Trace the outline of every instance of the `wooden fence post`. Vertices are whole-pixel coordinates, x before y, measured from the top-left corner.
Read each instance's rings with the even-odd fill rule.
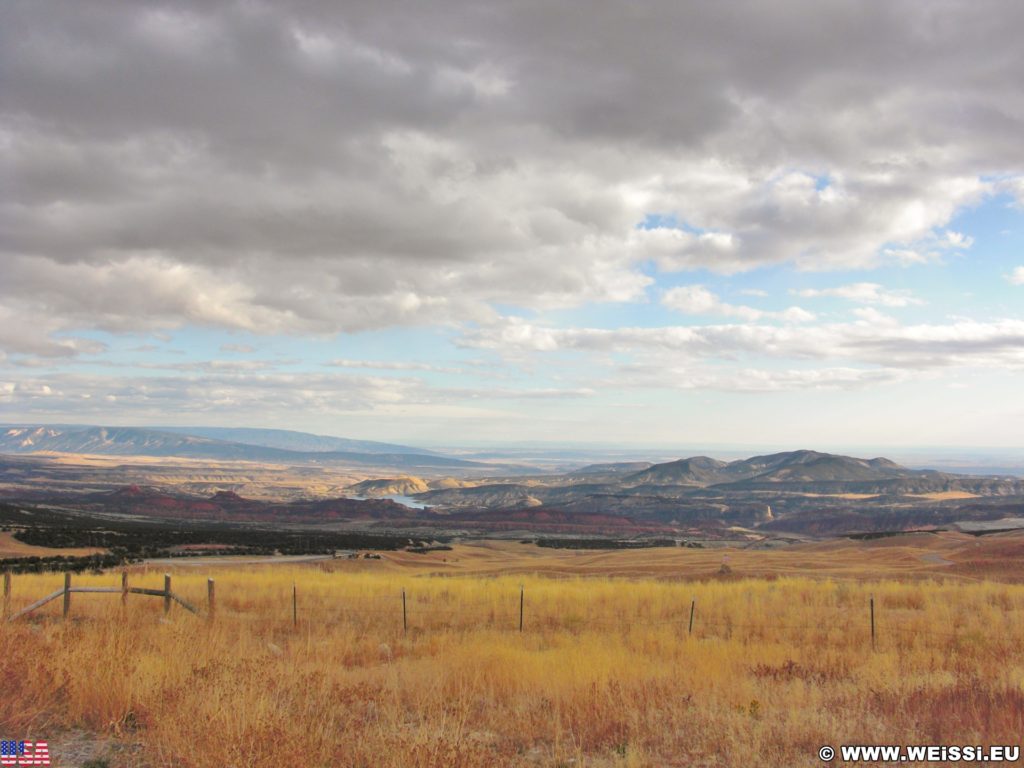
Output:
[[[297,583],[293,581],[293,627],[297,627]]]
[[[128,578],[128,574],[126,570],[123,570],[121,576],[121,600],[122,606],[126,606],[129,591]]]
[[[691,607],[689,619],[689,623],[688,634],[692,635],[693,625],[694,622],[695,606],[696,599],[694,595],[691,601]]]
[[[71,604],[71,574],[70,571],[66,572],[65,571],[63,601],[63,616],[65,619],[69,616]]]
[[[215,614],[216,607],[215,594],[215,583],[213,578],[208,578],[208,619],[212,620]]]
[[[3,577],[3,618],[6,619],[10,613],[11,587],[11,574],[9,571],[5,571]]]
[[[406,591],[403,587],[402,592],[402,602],[403,624],[403,633],[407,634],[408,627],[407,620],[407,610],[406,595]]]
[[[165,573],[164,578],[164,612],[166,616],[169,612],[171,607],[172,598],[171,600],[171,575]]]
[[[869,601],[870,611],[871,641],[872,650],[876,650],[876,640],[875,617],[875,603],[873,594],[872,594]]]

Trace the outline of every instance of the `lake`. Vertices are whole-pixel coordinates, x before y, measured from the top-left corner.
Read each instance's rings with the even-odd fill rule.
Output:
[[[414,509],[423,509],[428,508],[428,505],[414,498],[404,495],[392,494],[394,495],[377,496],[373,497],[359,496],[353,496],[349,498],[360,500],[366,500],[369,498],[378,498],[389,499],[407,507]]]

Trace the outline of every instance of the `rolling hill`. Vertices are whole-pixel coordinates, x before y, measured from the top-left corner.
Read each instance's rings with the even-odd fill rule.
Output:
[[[728,472],[728,463],[703,456],[689,458],[655,465],[635,473],[627,475],[623,480],[624,484],[635,485],[691,485],[702,486],[728,480],[730,476]]]

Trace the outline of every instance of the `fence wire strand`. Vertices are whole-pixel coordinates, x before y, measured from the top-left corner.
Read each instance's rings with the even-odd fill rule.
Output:
[[[896,649],[919,646],[920,639],[959,644],[967,642],[973,653],[1000,655],[1021,652],[1022,646],[1008,626],[998,633],[990,628],[955,626],[945,631],[916,626],[922,614],[908,614],[906,607],[887,611],[884,605],[871,601],[870,623],[868,605],[850,603],[840,606],[812,606],[819,620],[814,623],[785,623],[774,616],[757,612],[758,619],[735,620],[712,607],[705,613],[701,600],[675,604],[670,613],[647,601],[636,604],[636,614],[602,611],[602,605],[524,599],[523,592],[487,598],[463,600],[449,594],[426,595],[410,592],[336,596],[320,591],[305,593],[298,586],[288,593],[286,618],[282,604],[281,622],[291,624],[314,621],[333,626],[349,623],[363,631],[384,628],[421,632],[471,629],[481,627],[529,632],[552,631],[579,633],[594,629],[629,633],[637,629],[661,628],[674,629],[677,636],[699,639],[731,639],[735,636],[765,638],[794,633],[806,633],[818,637],[840,634],[863,639],[873,645],[885,644]],[[230,596],[217,607],[217,617],[237,621],[265,620],[265,614],[254,614],[242,600],[232,600]],[[13,606],[9,593],[5,593],[4,608],[6,620],[17,620],[26,606]],[[1003,610],[1004,617],[1019,616],[1019,608]],[[979,637],[988,641],[988,646],[977,643]]]

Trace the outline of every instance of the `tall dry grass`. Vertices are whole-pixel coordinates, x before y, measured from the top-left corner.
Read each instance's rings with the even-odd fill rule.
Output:
[[[212,623],[175,608],[165,622],[159,598],[132,596],[124,610],[117,596],[74,594],[71,621],[61,621],[59,601],[0,629],[0,675],[32,684],[9,687],[0,700],[2,733],[42,739],[74,726],[142,744],[142,756],[153,766],[506,766],[818,765],[817,747],[847,743],[1017,743],[1024,726],[1024,587],[991,583],[855,583],[791,579],[682,583],[650,580],[471,578],[335,573],[297,568],[216,569],[218,614]],[[62,576],[16,576],[13,609],[61,587]],[[197,605],[205,605],[206,576],[181,569],[174,574],[174,590]],[[76,577],[76,585],[116,585],[117,574]],[[877,648],[871,651],[868,595],[876,596]],[[161,588],[161,573],[132,574],[133,585]],[[520,583],[525,590],[525,632],[518,633]],[[299,623],[292,626],[292,582],[298,583]],[[403,633],[401,589],[407,589],[408,633]],[[693,633],[688,633],[691,598],[697,599]]]

